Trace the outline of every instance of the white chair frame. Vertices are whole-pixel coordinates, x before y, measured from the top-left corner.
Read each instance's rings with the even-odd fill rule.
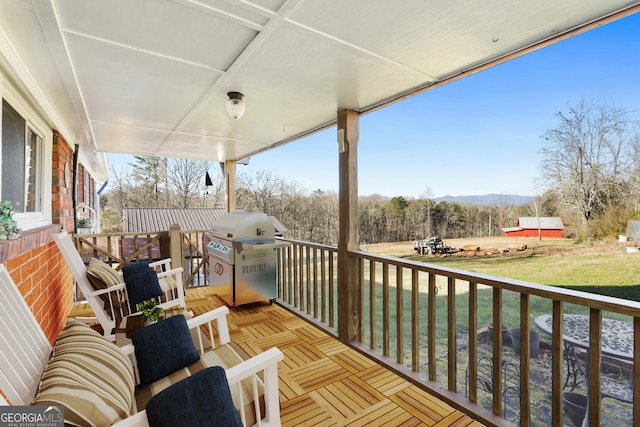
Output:
[[[104,336],[112,341],[116,341],[114,329],[121,325],[116,325],[116,320],[104,307],[104,300],[100,297],[106,294],[116,296],[107,298],[110,304],[110,313],[115,313],[119,309],[121,318],[134,313],[129,312],[129,305],[125,282],[99,291],[94,290],[87,277],[87,268],[73,243],[72,239],[65,230],[52,236],[53,237],[71,272],[76,284],[94,313],[96,317],[78,317],[77,319],[87,323],[98,322],[104,331]],[[184,288],[182,279],[183,269],[179,268],[171,269],[171,259],[167,258],[159,261],[150,263],[150,268],[156,270],[161,287],[164,293],[164,297],[158,301],[161,308],[166,309],[179,307],[185,309]],[[169,287],[165,278],[172,277],[177,286]],[[113,299],[123,302],[120,309],[113,306]]]

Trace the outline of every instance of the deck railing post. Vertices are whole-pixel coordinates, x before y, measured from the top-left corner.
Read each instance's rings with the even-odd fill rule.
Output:
[[[169,235],[170,233],[170,256],[172,263],[172,268],[179,268],[183,267],[184,257],[182,243],[182,236],[180,227],[177,223],[170,226]]]
[[[357,205],[358,200],[357,179],[357,145],[359,137],[359,116],[357,112],[350,110],[343,110],[338,112],[338,119],[339,183],[339,230],[338,253],[338,333],[340,341],[347,343],[354,341],[358,337],[361,326],[359,322],[360,316],[359,312],[361,304],[358,300],[361,294],[358,288],[360,285],[358,259],[350,255],[348,251],[357,250],[359,242],[358,236]]]

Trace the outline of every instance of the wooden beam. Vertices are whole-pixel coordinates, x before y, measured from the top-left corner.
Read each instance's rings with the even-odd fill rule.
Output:
[[[357,249],[359,245],[357,214],[358,191],[357,186],[357,145],[359,138],[359,116],[357,112],[350,110],[341,110],[338,114],[339,184],[339,230],[338,253],[338,333],[340,341],[347,343],[354,341],[358,335],[360,327],[360,305],[358,298],[361,293],[359,288],[360,286],[358,260],[349,256],[349,251]]]
[[[236,162],[233,160],[226,160],[224,169],[226,189],[226,206],[227,212],[234,212],[236,208],[235,182],[236,180]]]

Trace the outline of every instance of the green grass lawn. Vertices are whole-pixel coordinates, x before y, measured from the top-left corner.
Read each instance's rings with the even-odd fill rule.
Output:
[[[414,260],[486,274],[543,284],[562,287],[628,299],[640,302],[640,258],[632,254],[569,254],[571,255],[537,256],[502,258],[456,257],[436,258],[412,257]]]

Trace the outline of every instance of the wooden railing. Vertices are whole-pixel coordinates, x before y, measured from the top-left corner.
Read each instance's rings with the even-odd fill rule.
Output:
[[[601,378],[603,365],[624,362],[604,356],[601,350],[604,317],[625,316],[633,324],[631,366],[636,366],[640,358],[640,303],[469,272],[353,250],[349,254],[358,266],[358,334],[351,346],[375,359],[379,363],[484,424],[499,426],[518,424],[528,426],[534,418],[537,424],[563,426],[563,391],[569,367],[565,357],[563,334],[563,313],[582,313],[588,315],[588,351],[584,366],[589,366],[586,376],[589,402],[598,402],[588,406],[589,425],[600,425],[603,419]],[[330,334],[338,337],[338,252],[336,247],[286,239],[291,247],[278,250],[278,302],[299,313]],[[185,283],[206,283],[206,258],[202,251],[202,230],[182,231],[174,227],[167,233],[131,233],[80,235],[75,236],[77,248],[84,257],[97,256],[112,264],[120,264],[142,259],[170,258],[185,268],[186,260],[191,267],[185,269]],[[550,367],[545,375],[551,379],[551,394],[548,398],[548,383],[536,388],[531,365],[540,365],[540,360],[528,357],[531,345],[529,331],[536,329],[533,318],[542,313],[551,314],[553,318],[548,357]],[[486,341],[485,324],[502,325],[515,314],[522,338],[519,357],[507,348],[500,333],[495,333],[490,341]],[[640,427],[640,393],[633,393],[632,403],[621,409],[628,414],[633,426]],[[486,360],[493,366],[515,366],[515,370],[492,369],[487,378]],[[640,382],[640,370],[632,368],[631,378],[636,390]],[[546,408],[549,419],[539,422],[538,407]],[[516,390],[515,396],[508,394],[508,390]]]
[[[359,261],[359,334],[352,346],[374,358],[381,364],[397,372],[415,384],[486,425],[531,425],[532,420],[537,425],[563,426],[563,395],[566,376],[570,367],[565,361],[563,333],[563,313],[585,313],[589,326],[585,365],[589,367],[585,379],[589,386],[584,392],[589,397],[588,414],[589,425],[601,425],[603,417],[601,380],[603,361],[626,366],[624,361],[606,356],[601,352],[603,315],[625,319],[633,323],[631,366],[636,366],[640,360],[640,303],[432,265],[352,250],[348,255]],[[336,336],[338,304],[337,251],[335,247],[287,240],[292,246],[278,252],[278,280],[279,300],[330,333]],[[530,331],[537,329],[532,319],[545,312],[553,316],[549,348],[541,358],[530,358]],[[522,336],[519,356],[505,345],[501,333],[495,333],[486,346],[485,324],[503,325],[505,318],[515,317]],[[622,406],[624,425],[640,426],[640,393],[634,393],[632,404]],[[490,361],[491,366],[514,366],[514,370],[494,369],[487,375],[486,367],[477,365],[479,360]],[[636,391],[640,385],[640,370],[632,369],[631,379]],[[548,380],[538,387],[540,369],[547,369],[543,373]],[[532,364],[536,365],[536,381],[532,381]],[[515,400],[511,406],[505,406],[506,400]],[[549,418],[541,422],[538,417],[545,415]],[[515,397],[506,393],[516,389]]]
[[[74,238],[76,247],[83,258],[87,260],[93,257],[101,259],[110,265],[117,269],[128,263],[142,260],[157,260],[167,258],[172,258],[172,268],[183,267],[184,271],[183,282],[187,288],[197,286],[206,285],[207,258],[203,253],[203,246],[202,241],[205,230],[181,230],[176,226],[167,231],[148,233],[119,233],[97,234],[76,234]]]

